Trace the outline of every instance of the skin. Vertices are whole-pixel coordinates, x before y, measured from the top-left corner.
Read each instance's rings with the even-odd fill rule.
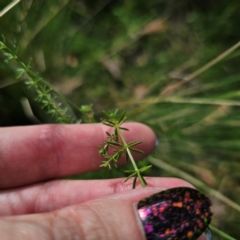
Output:
[[[141,224],[136,216],[135,205],[141,199],[167,188],[178,187],[193,187],[188,183],[180,179],[170,178],[147,178],[148,188],[143,188],[138,184],[135,190],[131,190],[131,181],[124,183],[124,179],[98,180],[79,180],[75,181],[63,180],[57,180],[60,178],[99,169],[102,159],[99,155],[97,146],[102,145],[106,137],[105,131],[111,131],[108,127],[101,124],[81,124],[79,125],[46,125],[19,127],[0,128],[0,226],[1,238],[7,240],[62,240],[70,239],[79,240],[110,240],[114,239],[119,240],[124,239],[141,240],[145,239]],[[155,135],[150,128],[145,125],[137,123],[127,123],[123,125],[131,130],[123,133],[127,141],[135,140],[144,142],[138,147],[144,151],[144,155],[134,154],[135,159],[138,160],[150,154],[155,149]],[[207,240],[203,235],[198,240]],[[123,158],[120,163],[125,163]]]

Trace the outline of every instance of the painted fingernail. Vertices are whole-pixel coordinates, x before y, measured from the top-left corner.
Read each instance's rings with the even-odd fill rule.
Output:
[[[137,211],[144,228],[146,237],[147,240],[195,240],[205,231],[211,220],[212,215],[211,202],[205,195],[194,189],[185,187],[180,188],[172,188],[153,195],[140,201],[137,206]]]

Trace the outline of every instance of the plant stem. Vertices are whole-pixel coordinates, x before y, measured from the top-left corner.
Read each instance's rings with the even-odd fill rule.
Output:
[[[119,125],[116,125],[115,127],[117,130],[118,134],[120,137],[123,143],[125,148],[126,148],[126,151],[130,159],[135,171],[137,174],[142,186],[145,187],[146,187],[146,183],[142,180],[142,176],[139,174],[141,174],[132,155],[130,149],[128,148],[128,144],[127,144],[123,135],[119,127]]]
[[[12,55],[12,60],[15,60],[21,67],[24,71],[25,75],[26,73],[33,84],[34,82],[36,86],[35,90],[39,90],[44,96],[44,97],[48,102],[51,107],[57,116],[61,119],[60,123],[72,123],[73,121],[72,119],[65,114],[65,112],[61,112],[61,109],[54,104],[53,99],[51,99],[51,95],[44,94],[44,87],[42,86],[45,86],[49,88],[49,93],[53,92],[56,93],[53,89],[47,82],[42,79],[37,79],[37,78],[36,74],[35,74],[29,70],[30,66],[30,64],[27,66],[26,66],[18,59],[17,54],[16,54],[9,48],[4,44],[4,48],[1,50],[5,51],[4,50]],[[40,84],[41,82],[42,84],[42,85]]]
[[[210,229],[217,234],[222,237],[229,240],[238,240],[230,236],[224,232],[218,229],[211,225],[209,225],[209,229]]]

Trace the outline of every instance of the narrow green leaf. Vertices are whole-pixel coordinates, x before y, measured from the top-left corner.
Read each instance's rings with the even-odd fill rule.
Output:
[[[123,127],[119,127],[119,129],[127,131],[129,131],[129,129]]]
[[[104,123],[104,124],[108,123],[106,124],[112,124],[114,127],[115,123],[113,121],[109,120],[105,120]]]
[[[111,124],[106,122],[103,122],[103,124],[111,127],[113,127],[115,126]]]
[[[136,187],[137,176],[135,176],[132,184],[132,188],[135,189]]]
[[[18,70],[17,68],[18,74],[16,78],[18,79],[21,78],[24,73],[25,73],[25,69],[21,68],[19,68]]]
[[[147,183],[144,177],[142,176],[141,176],[143,181],[145,184],[146,186],[147,184]]]
[[[118,142],[106,141],[106,143],[107,143],[111,146],[124,146],[122,144]]]
[[[26,70],[27,69],[26,65],[22,62],[21,63],[22,67]]]
[[[4,34],[2,34],[2,38],[4,45],[6,42],[6,36],[5,38]]]
[[[6,48],[5,44],[4,43],[0,41],[0,50],[2,50]]]
[[[135,152],[143,154],[144,152],[141,150],[133,148],[129,148],[130,150]]]
[[[13,51],[15,55],[17,55],[18,49],[19,48],[15,45],[13,45]]]
[[[151,165],[147,165],[149,166],[145,166],[138,170],[141,172],[143,172],[151,168],[153,166]]]
[[[103,161],[103,163],[99,166],[102,167],[108,167],[106,168],[111,169],[111,166],[108,161]]]
[[[147,183],[144,178],[141,174],[140,172],[138,175],[138,177],[142,185],[143,186],[147,186]]]
[[[124,172],[128,173],[132,173],[136,171],[134,170],[125,170]]]
[[[56,113],[56,109],[50,109],[48,112],[49,114],[54,113],[55,114]]]
[[[126,162],[129,162],[129,156],[127,152],[126,157]]]
[[[113,136],[108,132],[105,133],[110,137]]]
[[[134,173],[128,176],[124,181],[125,182],[126,182],[131,178],[136,175],[136,172],[134,172]]]
[[[139,141],[138,142],[136,141],[131,141],[133,142],[129,142],[128,145],[131,146],[135,146],[141,144],[143,142]]]
[[[119,122],[122,122],[123,121],[125,117],[125,113],[127,112],[123,111],[119,119]]]
[[[114,130],[114,134],[118,139],[118,133],[116,127]]]
[[[14,57],[11,53],[4,52],[4,54],[6,58],[4,62],[6,63],[10,63],[8,62],[10,61],[15,58]]]

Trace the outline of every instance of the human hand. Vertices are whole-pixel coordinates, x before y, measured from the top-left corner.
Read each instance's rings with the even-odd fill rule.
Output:
[[[55,239],[76,239],[89,240],[100,239],[104,240],[121,239],[130,239],[137,240],[144,239],[144,232],[140,220],[135,211],[134,204],[142,199],[167,188],[180,187],[193,187],[188,183],[179,179],[169,178],[147,178],[148,188],[142,188],[139,184],[136,190],[132,190],[130,182],[124,183],[122,179],[77,181],[55,180],[59,178],[98,169],[102,159],[99,156],[97,146],[102,145],[105,139],[105,133],[110,128],[100,124],[81,124],[79,125],[42,125],[36,126],[0,128],[0,217],[0,225],[1,239],[7,240],[32,239],[36,240]],[[139,159],[148,155],[152,152],[155,146],[155,135],[147,126],[136,123],[126,123],[125,125],[131,131],[123,133],[127,141],[137,140],[144,142],[139,146],[144,152],[143,156],[135,153],[135,159]],[[206,239],[203,234],[198,240]]]

